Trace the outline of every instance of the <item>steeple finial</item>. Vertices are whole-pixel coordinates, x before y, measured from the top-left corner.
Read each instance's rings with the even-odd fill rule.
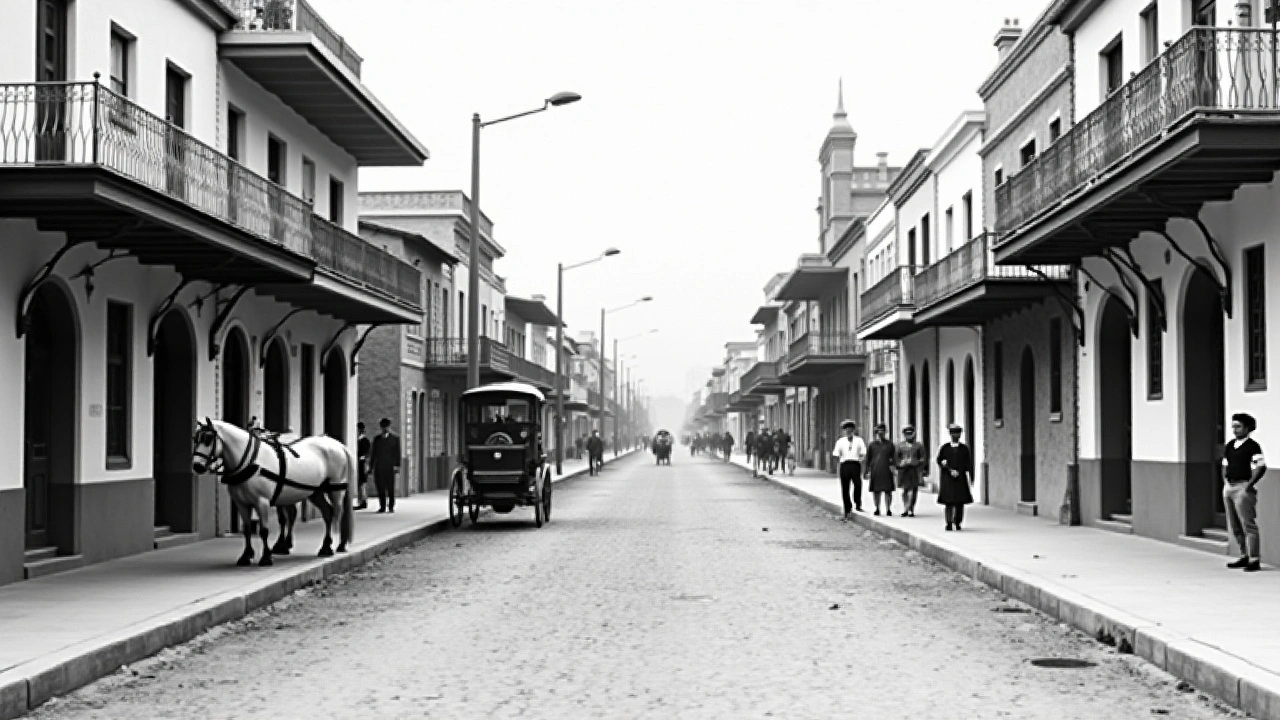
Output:
[[[847,115],[844,108],[843,99],[843,80],[841,76],[838,82],[838,103],[837,108],[834,114],[835,119],[839,120],[847,118]]]

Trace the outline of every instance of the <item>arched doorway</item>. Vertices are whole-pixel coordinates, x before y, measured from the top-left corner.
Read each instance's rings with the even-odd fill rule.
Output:
[[[913,365],[909,370],[908,383],[908,391],[907,424],[913,426],[916,424],[917,415],[916,414],[917,389],[915,369]]]
[[[59,554],[71,554],[76,550],[73,521],[74,500],[71,486],[74,482],[77,380],[78,328],[73,303],[59,285],[47,281],[35,291],[29,307],[29,328],[25,335],[24,428],[25,547],[29,550],[53,548]]]
[[[928,361],[922,363],[921,382],[921,426],[918,432],[918,436],[923,444],[926,453],[933,453],[934,451],[931,441],[931,431],[933,423],[932,419],[930,369]]]
[[[1097,364],[1097,385],[1100,434],[1100,512],[1103,519],[1110,519],[1114,514],[1130,515],[1132,511],[1131,469],[1132,455],[1132,378],[1131,337],[1127,311],[1119,300],[1107,294],[1099,321]]]
[[[347,391],[347,364],[341,351],[335,347],[324,359],[324,398],[324,433],[331,437],[346,443]]]
[[[1020,419],[1021,453],[1021,501],[1033,504],[1036,500],[1036,440],[1035,365],[1031,349],[1027,346],[1022,354],[1020,376]]]
[[[196,481],[191,469],[191,430],[195,421],[196,352],[193,329],[180,311],[171,311],[164,316],[158,328],[153,364],[153,433],[154,523],[157,528],[167,528],[175,532],[186,533],[195,532]]]
[[[978,432],[976,428],[976,384],[974,363],[972,356],[967,356],[965,361],[964,378],[964,429],[975,458],[978,456],[977,439]]]
[[[266,351],[264,378],[264,411],[263,426],[268,430],[276,432],[285,432],[291,430],[289,418],[289,371],[288,354],[283,339],[277,338],[271,342]]]
[[[1184,298],[1181,324],[1183,361],[1184,445],[1186,454],[1188,531],[1195,532],[1205,527],[1225,527],[1221,474],[1218,466],[1222,456],[1226,433],[1225,385],[1223,355],[1225,345],[1223,311],[1216,284],[1198,269],[1189,280]]]
[[[242,428],[247,427],[249,419],[249,349],[247,339],[240,328],[233,328],[227,333],[222,351],[222,420]]]

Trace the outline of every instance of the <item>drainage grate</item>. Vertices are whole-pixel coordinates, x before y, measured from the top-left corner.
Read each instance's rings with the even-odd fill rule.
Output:
[[[1074,658],[1038,658],[1030,661],[1032,665],[1039,667],[1053,669],[1077,669],[1095,667],[1096,663],[1090,661]]]

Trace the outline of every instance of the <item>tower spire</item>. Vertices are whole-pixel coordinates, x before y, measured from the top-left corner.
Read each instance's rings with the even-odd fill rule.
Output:
[[[842,120],[848,118],[844,108],[843,93],[843,78],[841,77],[838,82],[838,102],[836,110],[833,117],[837,120]]]

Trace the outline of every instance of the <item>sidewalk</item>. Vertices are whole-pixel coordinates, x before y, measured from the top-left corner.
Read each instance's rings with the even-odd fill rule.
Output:
[[[0,588],[0,718],[16,718],[57,695],[64,694],[164,648],[185,642],[213,626],[240,618],[311,583],[352,569],[380,555],[449,528],[447,491],[441,490],[397,499],[395,514],[377,514],[371,510],[357,511],[355,537],[348,554],[322,559],[316,557],[324,531],[320,521],[297,524],[293,556],[276,556],[274,567],[234,567],[243,546],[243,537],[226,537],[127,557]],[[566,461],[558,483],[587,473],[586,460]],[[522,509],[532,526],[532,510]]]
[[[1280,720],[1280,571],[1269,568],[1254,575],[1224,568],[1229,558],[1154,540],[1088,527],[1067,527],[1045,520],[976,504],[967,508],[963,532],[946,532],[936,495],[920,494],[915,518],[872,516],[873,500],[864,490],[863,514],[854,513],[857,524],[892,538],[962,574],[969,576],[1103,641],[1109,636],[1122,651],[1129,649],[1164,670],[1262,720]],[[780,474],[766,479],[837,514],[843,513],[838,478],[817,471],[798,468],[794,476]],[[734,463],[749,470],[745,457],[734,456]],[[902,508],[899,494],[894,498],[895,510]]]

